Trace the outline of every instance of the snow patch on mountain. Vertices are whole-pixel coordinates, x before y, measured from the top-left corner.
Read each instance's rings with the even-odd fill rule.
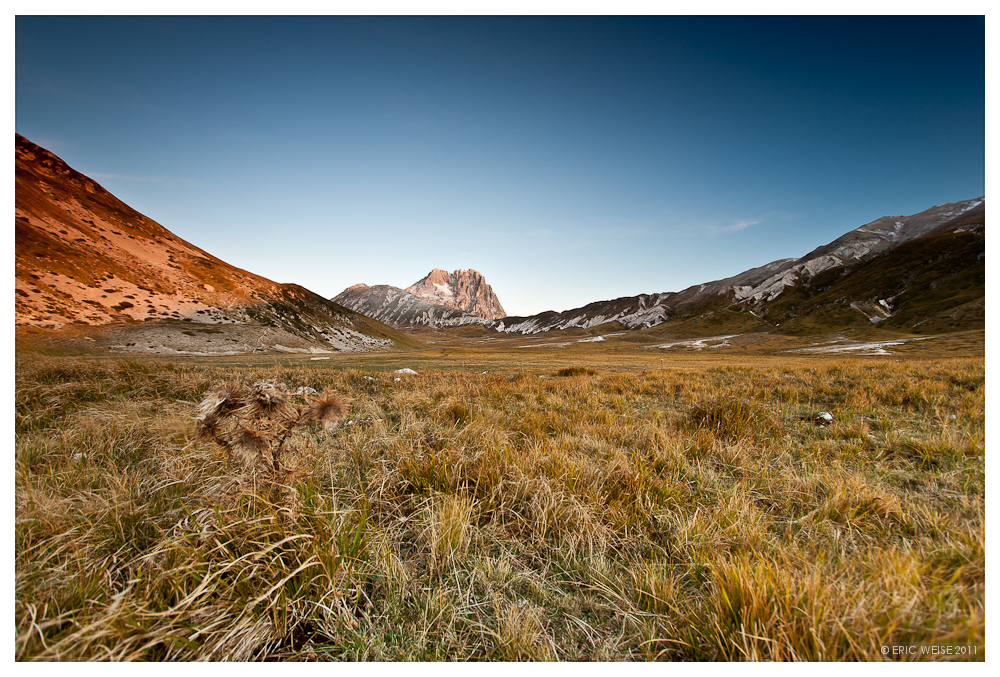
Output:
[[[869,356],[893,354],[885,347],[902,345],[909,342],[937,338],[932,336],[924,337],[903,338],[885,341],[865,342],[846,342],[838,340],[829,344],[812,346],[784,351],[790,353],[837,354],[842,354],[846,353]]]
[[[647,346],[646,349],[667,349],[681,346],[701,350],[706,348],[713,349],[731,346],[728,340],[742,335],[740,334],[733,335],[725,335],[692,339],[680,340],[652,346]]]
[[[670,308],[665,305],[656,305],[645,307],[649,297],[643,295],[634,299],[638,300],[615,313],[611,307],[617,302],[612,301],[593,304],[580,309],[575,309],[551,316],[544,315],[518,319],[518,321],[502,320],[496,324],[495,329],[500,332],[509,333],[534,334],[552,330],[575,328],[585,329],[611,322],[617,322],[630,329],[653,327],[663,322],[669,315]],[[605,306],[609,309],[602,313],[593,306]]]

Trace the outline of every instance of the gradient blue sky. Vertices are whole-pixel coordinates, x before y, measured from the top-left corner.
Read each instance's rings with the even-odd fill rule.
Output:
[[[185,239],[232,264],[280,282],[295,282],[330,298],[355,282],[408,286],[434,268],[481,270],[511,315],[566,309],[621,296],[679,290],[785,257],[798,257],[879,216],[917,213],[933,205],[985,194],[985,18],[977,17],[31,17],[15,18],[15,130],[94,178],[122,200]]]

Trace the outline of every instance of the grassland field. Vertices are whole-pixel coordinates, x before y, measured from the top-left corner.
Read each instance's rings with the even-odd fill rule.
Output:
[[[881,646],[918,644],[976,647],[976,651],[904,659],[985,660],[985,361],[970,337],[901,346],[895,356],[844,357],[791,354],[751,346],[727,351],[643,350],[620,342],[522,349],[518,344],[482,346],[472,337],[423,351],[329,356],[270,354],[228,357],[58,355],[54,350],[22,350],[15,355],[15,655],[18,660],[885,660]],[[227,382],[248,385],[265,380],[350,398],[350,409],[332,430],[303,424],[288,438],[279,468],[230,458],[217,443],[195,435],[199,402]],[[814,422],[820,410],[834,415],[830,426]],[[970,340],[967,357],[946,357]]]

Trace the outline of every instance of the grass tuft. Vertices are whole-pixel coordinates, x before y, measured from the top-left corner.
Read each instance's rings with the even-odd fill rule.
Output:
[[[557,370],[554,375],[558,377],[592,376],[597,374],[597,372],[590,368],[575,366],[577,367],[568,367]]]
[[[714,397],[698,402],[687,413],[686,422],[690,430],[704,429],[711,432],[724,441],[734,442],[746,439],[761,440],[771,439],[780,435],[783,431],[774,413],[770,412],[750,398],[726,396],[720,398]]]

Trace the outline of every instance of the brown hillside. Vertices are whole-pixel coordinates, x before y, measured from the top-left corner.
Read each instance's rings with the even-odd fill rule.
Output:
[[[296,285],[280,284],[233,266],[192,245],[119,200],[93,180],[69,167],[56,155],[15,134],[15,321],[19,336],[54,336],[50,330],[66,329],[58,335],[88,334],[98,337],[92,346],[116,351],[209,354],[229,354],[273,350],[299,352],[378,351],[417,344],[380,323],[361,316]],[[197,327],[187,324],[227,325],[228,329]],[[94,325],[114,325],[99,332]]]
[[[276,295],[280,285],[228,264],[181,239],[117,199],[96,182],[69,167],[55,155],[16,134],[15,171],[15,324],[54,327],[70,323],[95,324],[166,317],[226,321],[220,310]]]

